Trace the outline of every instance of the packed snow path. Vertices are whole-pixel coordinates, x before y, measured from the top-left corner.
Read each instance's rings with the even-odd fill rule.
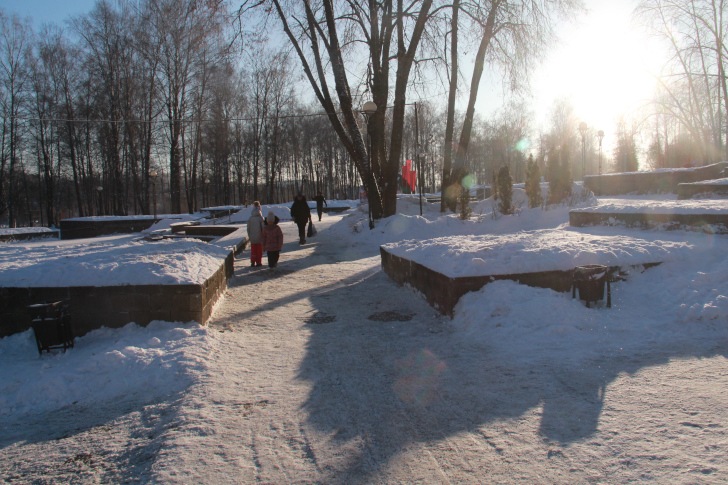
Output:
[[[300,248],[293,223],[282,223],[286,241],[278,269],[250,268],[247,251],[236,262],[236,276],[209,326],[215,339],[194,353],[193,385],[184,391],[160,397],[158,392],[100,401],[95,406],[73,406],[0,422],[0,478],[10,483],[515,483],[725,483],[728,479],[728,405],[724,395],[728,382],[728,341],[698,331],[693,339],[688,332],[656,339],[660,344],[595,349],[587,361],[547,342],[523,355],[513,341],[493,342],[485,348],[407,289],[398,287],[380,270],[378,251],[368,246],[346,246],[325,230],[342,216],[332,216],[319,223],[320,234]],[[615,285],[613,311],[619,311],[620,288]],[[726,325],[723,320],[685,324]],[[555,296],[544,296],[547,305]]]
[[[287,242],[278,269],[250,268],[246,259],[238,260],[235,281],[211,325],[223,332],[213,361],[217,371],[188,395],[189,421],[173,434],[152,468],[156,478],[167,483],[513,483],[623,483],[627,481],[655,480],[659,483],[714,483],[727,478],[726,453],[726,342],[686,342],[676,349],[655,349],[653,355],[598,355],[589,366],[553,360],[553,352],[511,362],[500,353],[466,345],[450,323],[411,291],[395,286],[380,269],[378,253],[368,249],[344,246],[326,234],[327,222],[337,218],[325,218],[320,235],[299,248],[293,224],[283,224]]]

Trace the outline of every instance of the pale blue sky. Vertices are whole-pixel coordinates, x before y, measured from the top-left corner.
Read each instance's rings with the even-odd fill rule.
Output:
[[[613,133],[617,118],[620,114],[631,111],[651,95],[655,87],[654,75],[665,61],[663,51],[645,40],[644,34],[631,23],[631,14],[638,0],[584,0],[590,11],[574,23],[560,28],[561,42],[552,48],[533,72],[533,95],[529,101],[534,114],[536,127],[548,131],[548,112],[556,97],[572,98],[577,116],[596,129],[602,129],[606,132],[605,149],[609,153],[613,141],[609,139]],[[13,13],[32,18],[35,30],[39,31],[43,22],[55,22],[61,25],[67,18],[91,11],[96,0],[0,0],[0,7],[8,13]],[[488,72],[480,89],[477,109],[486,117],[505,102],[497,75]],[[470,72],[464,75],[469,79]]]
[[[7,13],[16,13],[22,17],[32,17],[35,30],[38,30],[43,23],[50,22],[61,24],[69,17],[88,12],[95,5],[95,0],[0,0],[0,7]]]

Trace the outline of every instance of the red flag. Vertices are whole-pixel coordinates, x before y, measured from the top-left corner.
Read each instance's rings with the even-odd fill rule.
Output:
[[[410,173],[410,186],[413,193],[415,191],[416,183],[416,170],[412,170]]]
[[[406,164],[408,175],[411,170],[411,160],[406,160]]]

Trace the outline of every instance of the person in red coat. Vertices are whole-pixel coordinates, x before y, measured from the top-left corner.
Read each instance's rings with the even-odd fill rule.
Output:
[[[283,234],[281,228],[278,226],[279,218],[270,210],[266,219],[266,224],[263,228],[261,241],[263,248],[267,253],[269,267],[272,268],[276,267],[283,244]]]

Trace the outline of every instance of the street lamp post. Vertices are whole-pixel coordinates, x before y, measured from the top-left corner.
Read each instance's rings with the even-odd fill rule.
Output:
[[[599,157],[598,174],[601,175],[602,173],[602,141],[604,136],[604,132],[603,130],[599,130],[597,134],[599,142]]]
[[[236,173],[237,173],[235,167],[231,168],[232,174],[232,205],[235,206],[236,204],[236,196],[235,198],[236,192],[236,180],[237,182]]]
[[[156,194],[156,181],[158,176],[158,172],[156,170],[152,170],[149,174],[152,180],[153,186],[153,210],[154,218],[156,221],[157,217]]]
[[[581,134],[582,144],[582,180],[584,180],[585,172],[585,134],[587,130],[587,123],[581,121],[578,128]]]
[[[372,101],[367,101],[362,107],[361,112],[365,117],[367,125],[367,134],[369,141],[369,151],[368,155],[369,163],[369,176],[367,192],[367,196],[369,211],[369,226],[370,230],[374,228],[374,224],[372,215],[371,200],[373,192],[374,179],[372,167],[372,159],[373,153],[372,142],[369,124],[372,116],[376,113],[377,105]]]
[[[204,203],[206,206],[211,204],[210,203],[210,193],[209,195],[210,179],[206,178],[204,182],[206,191],[205,189],[206,196],[204,193],[203,195]]]
[[[99,204],[99,215],[103,215],[103,202],[102,198],[103,186],[100,185],[96,187],[96,189],[98,194]]]

